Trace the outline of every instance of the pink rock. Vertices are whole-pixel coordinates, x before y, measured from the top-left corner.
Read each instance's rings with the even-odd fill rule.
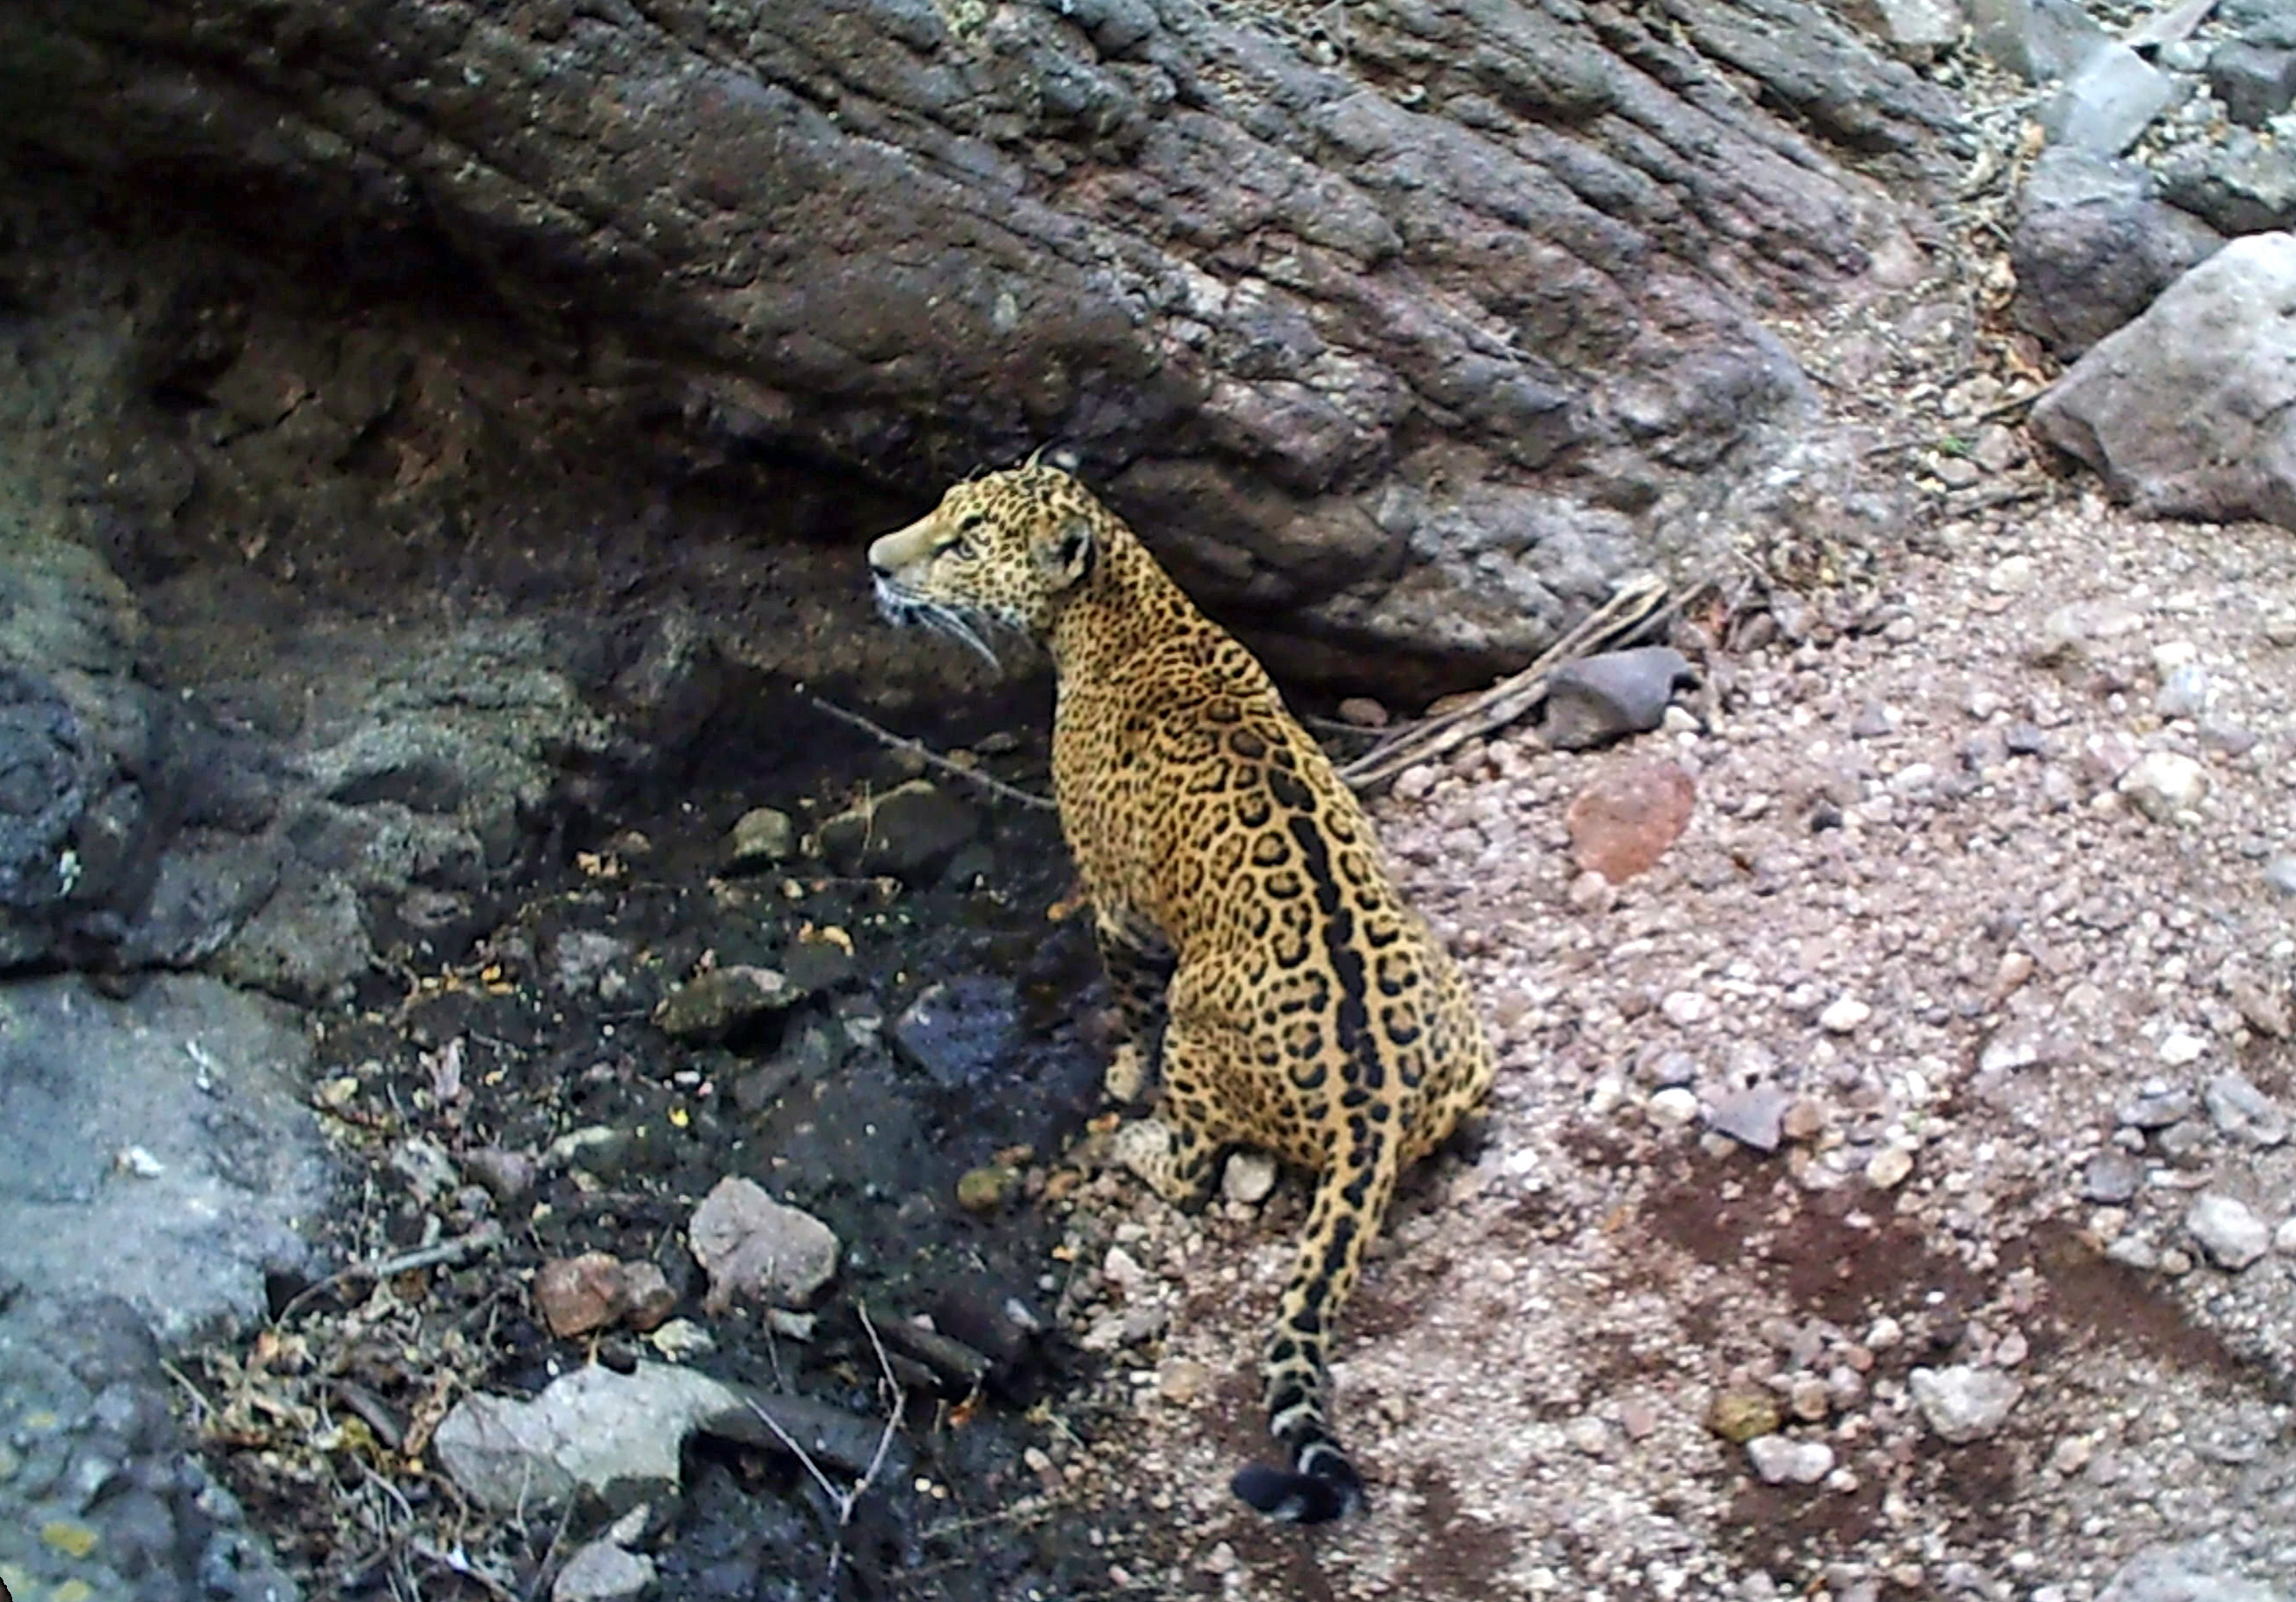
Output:
[[[1690,776],[1672,762],[1644,760],[1611,768],[1585,788],[1570,805],[1566,817],[1574,859],[1581,869],[1598,873],[1615,885],[1651,868],[1682,833],[1693,809],[1695,789]]]

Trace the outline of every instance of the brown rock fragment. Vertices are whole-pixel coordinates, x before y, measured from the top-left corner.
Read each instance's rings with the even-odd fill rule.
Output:
[[[1566,818],[1574,859],[1582,869],[1598,873],[1615,885],[1650,869],[1685,829],[1693,808],[1695,790],[1690,776],[1672,762],[1644,760],[1612,768],[1586,787],[1570,805]]]

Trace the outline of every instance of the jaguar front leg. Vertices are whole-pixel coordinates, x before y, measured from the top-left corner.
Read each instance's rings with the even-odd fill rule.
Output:
[[[1104,1077],[1104,1089],[1111,1100],[1120,1105],[1133,1105],[1144,1091],[1165,1023],[1165,995],[1177,962],[1169,945],[1152,931],[1096,913],[1093,932],[1118,1016],[1117,1038]]]

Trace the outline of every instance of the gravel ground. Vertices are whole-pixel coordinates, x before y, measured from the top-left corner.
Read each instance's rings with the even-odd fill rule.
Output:
[[[2228,1574],[2296,1574],[2296,1171],[2288,1015],[2296,870],[2287,821],[2296,774],[2296,548],[2283,530],[2155,525],[2042,482],[2039,507],[1958,524],[1950,551],[1905,556],[1882,598],[1836,620],[1812,606],[1765,644],[1708,657],[1709,713],[1603,754],[1549,753],[1526,734],[1405,776],[1382,809],[1388,846],[1421,903],[1464,957],[1504,1054],[1489,1138],[1477,1159],[1425,1170],[1343,1327],[1336,1368],[1342,1430],[1378,1483],[1369,1517],[1308,1537],[1263,1527],[1227,1497],[1226,1476],[1260,1446],[1251,1366],[1302,1208],[1297,1187],[1185,1220],[1111,1178],[1095,1181],[1073,1225],[1078,1317],[1131,1308],[1134,1425],[1078,1453],[1066,1473],[1150,1490],[1172,1542],[1137,1554],[1133,1579],[1162,1593],[1373,1597],[1817,1595],[2090,1598],[2136,1553],[2211,1534]],[[1592,779],[1649,762],[1678,764],[1697,788],[1689,826],[1656,868],[1616,888],[1574,874],[1565,813]]]

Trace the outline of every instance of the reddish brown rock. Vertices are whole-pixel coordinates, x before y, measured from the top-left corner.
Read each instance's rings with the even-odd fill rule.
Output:
[[[534,1298],[544,1320],[554,1334],[563,1339],[609,1327],[621,1315],[622,1263],[610,1253],[593,1252],[570,1259],[554,1260],[544,1264],[534,1280]]]
[[[1573,856],[1581,869],[1599,873],[1612,884],[1621,883],[1652,867],[1682,833],[1693,809],[1695,790],[1689,774],[1669,761],[1642,761],[1608,770],[1579,793],[1566,814]]]

